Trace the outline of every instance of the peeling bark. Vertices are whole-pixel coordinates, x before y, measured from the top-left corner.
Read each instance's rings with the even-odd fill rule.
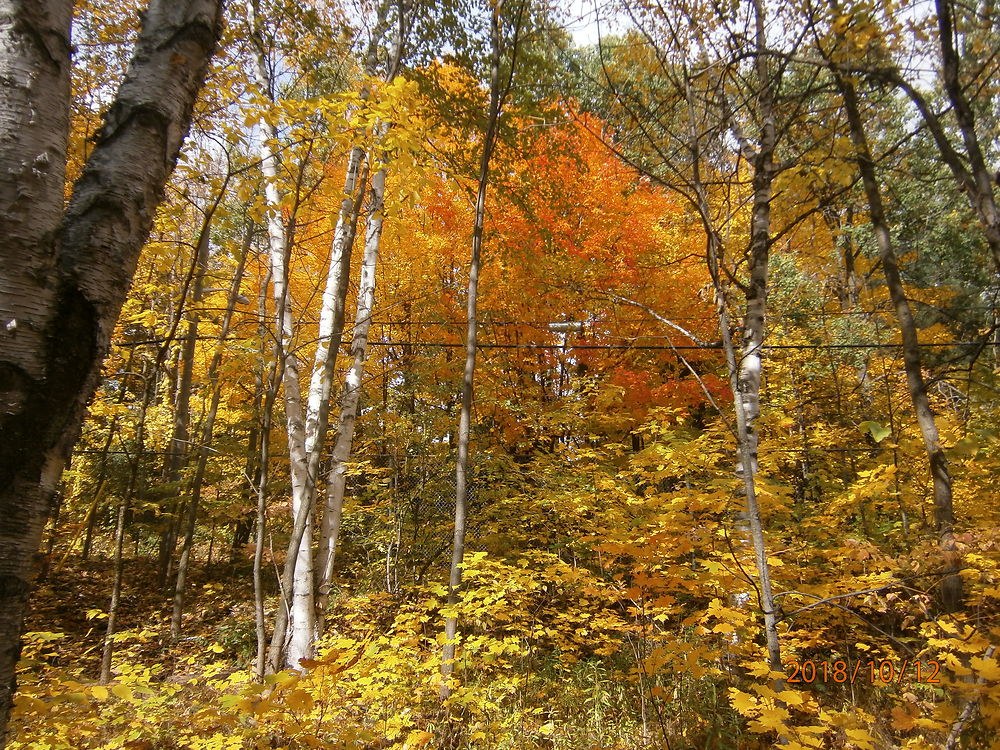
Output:
[[[69,103],[71,3],[66,0],[0,1],[0,77],[14,84],[0,87],[0,235],[5,240],[5,262],[0,270],[0,685],[0,737],[5,731],[12,697],[22,618],[31,582],[33,559],[57,482],[80,428],[86,405],[98,385],[101,364],[144,243],[189,124],[193,107],[220,32],[220,0],[151,1],[131,64],[64,214],[63,195]]]

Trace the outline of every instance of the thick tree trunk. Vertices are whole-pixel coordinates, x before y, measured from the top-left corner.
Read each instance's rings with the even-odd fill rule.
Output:
[[[100,367],[144,243],[189,124],[192,110],[220,31],[220,0],[153,0],[145,14],[134,57],[63,216],[63,192],[69,101],[69,29],[71,5],[67,0],[0,1],[0,75],[7,83],[0,91],[0,237],[4,238],[5,262],[0,270],[0,645],[0,738],[5,733],[13,689],[24,605],[31,586],[32,563],[53,491],[80,428],[86,404],[98,384]]]
[[[0,78],[6,82],[0,89],[0,236],[4,243],[4,263],[0,273],[0,519],[0,742],[2,746],[15,683],[15,667],[19,657],[22,614],[31,584],[34,558],[66,454],[56,448],[63,428],[56,413],[37,423],[34,414],[50,411],[45,382],[58,367],[48,337],[55,307],[60,304],[59,291],[51,279],[62,207],[65,158],[69,120],[71,3],[66,0],[0,1]],[[55,434],[41,441],[38,427],[52,421]]]
[[[944,573],[940,587],[941,600],[945,611],[953,612],[961,608],[962,582],[959,572],[959,558],[954,537],[954,516],[951,478],[924,380],[916,325],[905,292],[899,268],[898,260],[885,214],[873,159],[867,139],[856,91],[852,82],[835,72],[835,77],[843,98],[851,139],[856,151],[858,166],[869,208],[870,221],[877,243],[887,285],[900,328],[904,367],[909,392],[928,458],[933,487],[936,526],[944,562]]]
[[[98,383],[100,368],[139,256],[190,121],[191,113],[219,34],[220,4],[219,0],[152,1],[145,15],[133,61],[108,114],[66,213],[62,217],[69,97],[69,2],[0,2],[0,76],[11,83],[0,88],[0,127],[6,135],[0,142],[0,236],[5,237],[5,262],[0,270],[0,621],[0,735],[5,731],[13,688],[24,605],[31,587],[32,562],[58,478],[79,431],[86,405]]]

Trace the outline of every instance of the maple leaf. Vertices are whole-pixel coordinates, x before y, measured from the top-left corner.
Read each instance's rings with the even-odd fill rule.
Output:
[[[970,661],[970,665],[980,678],[990,681],[1000,681],[1000,664],[996,658],[971,657]]]
[[[749,729],[754,732],[759,733],[763,733],[773,731],[780,734],[786,732],[788,728],[785,723],[790,717],[789,711],[779,707],[766,708],[761,711],[759,718],[749,724]]]
[[[758,699],[751,695],[734,688],[730,688],[728,692],[731,700],[731,704],[735,710],[746,716],[751,716],[755,715],[759,709],[759,703]]]
[[[899,707],[894,707],[891,712],[892,719],[891,724],[894,729],[901,731],[906,731],[912,728],[915,724],[915,719],[905,708]]]

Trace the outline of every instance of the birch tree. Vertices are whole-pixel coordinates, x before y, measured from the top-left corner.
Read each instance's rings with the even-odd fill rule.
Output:
[[[349,151],[341,200],[333,235],[329,264],[321,302],[316,351],[313,360],[309,384],[303,397],[299,360],[294,353],[294,327],[288,283],[289,248],[280,213],[281,197],[278,185],[279,161],[273,146],[279,139],[273,119],[265,122],[258,150],[267,186],[265,193],[271,278],[281,346],[284,398],[292,479],[292,528],[281,583],[283,603],[277,614],[268,656],[269,668],[276,669],[281,662],[295,669],[302,659],[311,657],[318,633],[315,594],[315,562],[313,554],[313,518],[323,448],[327,432],[333,376],[342,337],[354,239],[367,180],[365,147],[356,143]],[[272,103],[276,98],[276,89],[260,32],[258,3],[248,0],[246,5],[254,51],[254,64],[257,86]],[[370,77],[377,73],[379,52],[390,9],[389,2],[381,2],[364,58],[363,73]],[[365,83],[358,97],[362,102],[368,99],[370,91]]]
[[[377,266],[382,232],[386,170],[383,166],[372,176],[369,214],[358,291],[357,309],[350,350],[351,363],[346,374],[340,401],[340,408],[330,470],[328,474],[319,553],[318,610],[321,616],[325,611],[331,584],[342,517],[347,478],[347,464],[350,459],[362,389],[369,332],[375,300]]]
[[[613,102],[614,119],[623,124],[612,145],[624,160],[685,199],[706,235],[706,258],[714,285],[720,329],[734,399],[735,425],[730,425],[737,447],[737,468],[745,504],[735,523],[752,551],[757,579],[756,586],[771,670],[782,671],[777,609],[766,551],[767,534],[757,499],[759,436],[771,249],[778,238],[789,233],[814,207],[799,209],[774,221],[775,181],[809,149],[809,141],[793,142],[793,132],[802,130],[816,86],[816,71],[788,69],[804,41],[804,32],[790,23],[785,8],[758,0],[723,8],[711,4],[630,6],[631,17],[648,51],[648,68],[637,70],[615,60],[614,53],[599,47],[597,82]],[[740,337],[733,336],[732,296],[742,296]]]
[[[66,0],[0,2],[0,76],[10,83],[0,88],[0,234],[5,238],[6,259],[0,272],[0,607],[0,734],[5,730],[13,695],[22,619],[31,583],[33,560],[57,482],[79,432],[87,403],[97,385],[102,361],[156,210],[188,128],[193,108],[219,35],[221,7],[219,0],[152,1],[146,11],[134,56],[66,210],[63,206],[70,86],[70,28],[72,4]]]
[[[293,514],[297,528],[300,515],[303,526],[298,538],[305,536],[305,525],[311,513],[300,510],[309,485],[307,472],[308,464],[305,449],[305,421],[300,380],[300,362],[294,347],[294,321],[288,281],[288,249],[280,209],[282,198],[279,187],[279,162],[273,146],[278,136],[276,125],[265,121],[261,128],[258,151],[265,183],[264,192],[266,203],[265,220],[271,284],[274,299],[276,338],[276,351],[279,358],[284,402],[293,504]],[[254,56],[254,72],[258,88],[268,101],[274,101],[275,90],[259,25],[258,3],[248,0],[246,7]],[[269,661],[276,662],[283,650],[284,632],[278,633],[276,628]],[[283,596],[289,582],[283,577]],[[310,568],[311,560],[304,560],[304,569]],[[292,553],[297,553],[300,546],[296,544]]]
[[[384,210],[388,155],[384,151],[376,157],[382,162],[370,180],[364,251],[358,287],[356,314],[350,349],[351,363],[348,368],[339,401],[340,407],[335,439],[327,482],[318,557],[319,578],[317,588],[317,610],[321,619],[324,614],[329,595],[341,523],[347,476],[346,467],[351,455],[367,355],[368,339],[375,299],[376,274],[384,220]],[[408,29],[412,21],[404,5],[400,4],[397,15],[395,37],[384,78],[388,83],[394,79],[401,66]],[[376,125],[377,141],[384,141],[389,129],[388,123]]]

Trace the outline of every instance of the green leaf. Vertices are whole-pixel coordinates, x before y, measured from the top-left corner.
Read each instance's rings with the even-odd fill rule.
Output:
[[[884,427],[879,423],[872,421],[864,421],[859,424],[860,429],[864,432],[870,433],[875,442],[879,443],[891,434],[891,427]]]

